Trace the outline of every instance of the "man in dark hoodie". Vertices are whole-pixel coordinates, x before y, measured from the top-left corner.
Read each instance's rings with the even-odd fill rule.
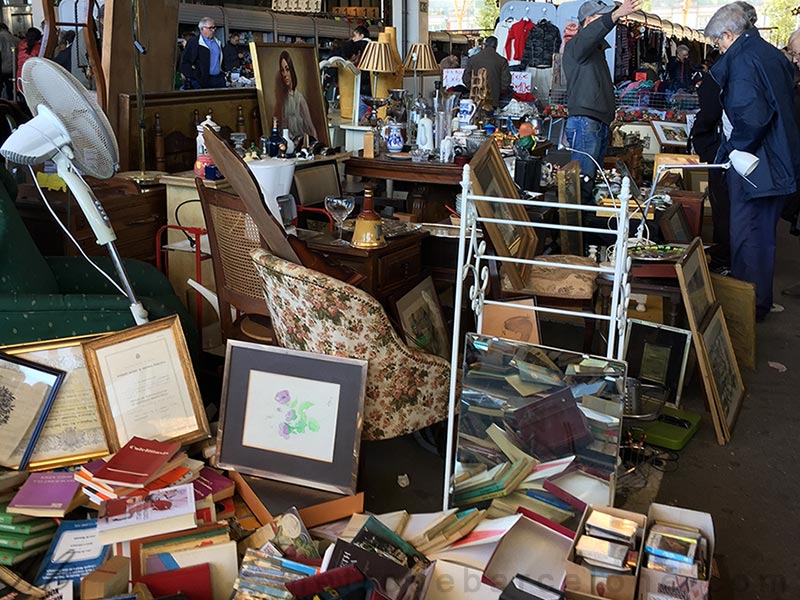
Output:
[[[581,185],[583,203],[593,203],[592,190],[597,169],[594,161],[602,165],[608,143],[608,128],[615,115],[615,102],[614,89],[609,68],[604,54],[609,46],[604,38],[615,26],[619,19],[639,10],[642,4],[641,0],[626,0],[619,6],[606,4],[598,0],[588,0],[581,5],[578,15],[580,31],[564,45],[563,65],[567,80],[567,91],[569,115],[565,129],[568,146],[576,150],[572,158],[579,161],[583,178]],[[591,155],[593,160],[581,152]]]

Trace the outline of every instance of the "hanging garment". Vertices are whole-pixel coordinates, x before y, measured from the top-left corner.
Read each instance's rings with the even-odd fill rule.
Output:
[[[494,34],[498,41],[498,53],[507,59],[511,58],[506,53],[505,49],[509,38],[510,29],[514,23],[513,19],[509,18],[504,21],[499,21],[495,29]]]
[[[543,18],[529,33],[525,46],[525,50],[523,54],[521,64],[526,67],[539,67],[548,68],[552,66],[552,55],[560,50],[561,36],[558,27]]]
[[[530,31],[534,28],[534,24],[527,18],[522,19],[511,26],[505,46],[505,55],[508,60],[521,60]]]

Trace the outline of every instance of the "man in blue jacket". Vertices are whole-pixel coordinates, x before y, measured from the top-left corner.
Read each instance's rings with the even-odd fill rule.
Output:
[[[566,143],[576,151],[572,158],[579,161],[583,178],[581,184],[581,194],[584,203],[593,203],[592,190],[597,168],[594,161],[602,165],[608,145],[608,127],[615,115],[615,100],[614,89],[604,51],[609,47],[604,38],[615,26],[618,19],[639,10],[642,0],[626,0],[619,6],[606,4],[600,0],[588,0],[579,7],[578,18],[580,30],[564,47],[563,65],[567,80],[567,91],[569,116],[565,128]]]
[[[800,169],[800,134],[794,113],[792,65],[779,50],[762,39],[740,6],[733,3],[721,7],[712,17],[705,29],[705,34],[716,41],[723,56],[711,69],[711,75],[721,88],[723,134],[717,158],[718,163],[726,161],[732,151],[737,150],[757,155],[760,162],[746,180],[732,168],[727,173],[731,209],[730,225],[731,267],[733,277],[754,283],[756,287],[756,318],[762,320],[772,308],[777,223],[787,198],[796,192]]]
[[[181,73],[185,76],[187,89],[213,88],[226,88],[226,81],[222,69],[223,54],[221,45],[215,36],[216,25],[212,18],[204,17],[198,24],[200,35],[189,39],[182,54],[180,68]]]

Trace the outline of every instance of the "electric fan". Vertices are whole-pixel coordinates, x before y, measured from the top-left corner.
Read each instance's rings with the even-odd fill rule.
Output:
[[[136,296],[114,243],[116,235],[101,204],[83,179],[81,174],[103,179],[111,178],[119,168],[119,150],[110,123],[95,100],[73,76],[59,65],[47,59],[31,58],[24,63],[21,74],[23,93],[34,118],[18,128],[0,148],[0,154],[10,161],[18,164],[33,165],[52,159],[56,165],[58,174],[66,183],[86,217],[99,244],[106,246],[130,304],[131,311],[137,324],[147,323],[147,313]]]

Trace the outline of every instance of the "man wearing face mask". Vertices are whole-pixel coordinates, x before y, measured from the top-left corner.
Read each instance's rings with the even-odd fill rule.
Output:
[[[723,54],[709,72],[721,89],[723,133],[716,162],[726,162],[735,150],[755,155],[760,161],[746,180],[734,169],[728,169],[727,174],[731,210],[730,223],[731,267],[733,277],[754,283],[756,287],[756,318],[761,321],[769,313],[772,306],[777,223],[787,199],[796,192],[800,169],[800,133],[794,114],[792,65],[779,50],[761,38],[757,29],[750,27],[750,21],[741,6],[734,3],[721,7],[712,17],[705,29],[705,34],[714,40]]]
[[[589,204],[594,202],[592,190],[597,169],[594,161],[602,165],[608,145],[608,128],[615,115],[615,102],[614,87],[604,53],[609,46],[604,38],[615,26],[619,19],[641,9],[641,0],[626,0],[619,6],[605,4],[599,0],[588,0],[580,6],[578,14],[579,32],[565,44],[563,55],[563,67],[567,79],[568,117],[565,130],[568,145],[579,152],[573,152],[572,158],[580,163],[582,176],[581,191],[583,202]],[[581,152],[591,154],[593,160]]]

